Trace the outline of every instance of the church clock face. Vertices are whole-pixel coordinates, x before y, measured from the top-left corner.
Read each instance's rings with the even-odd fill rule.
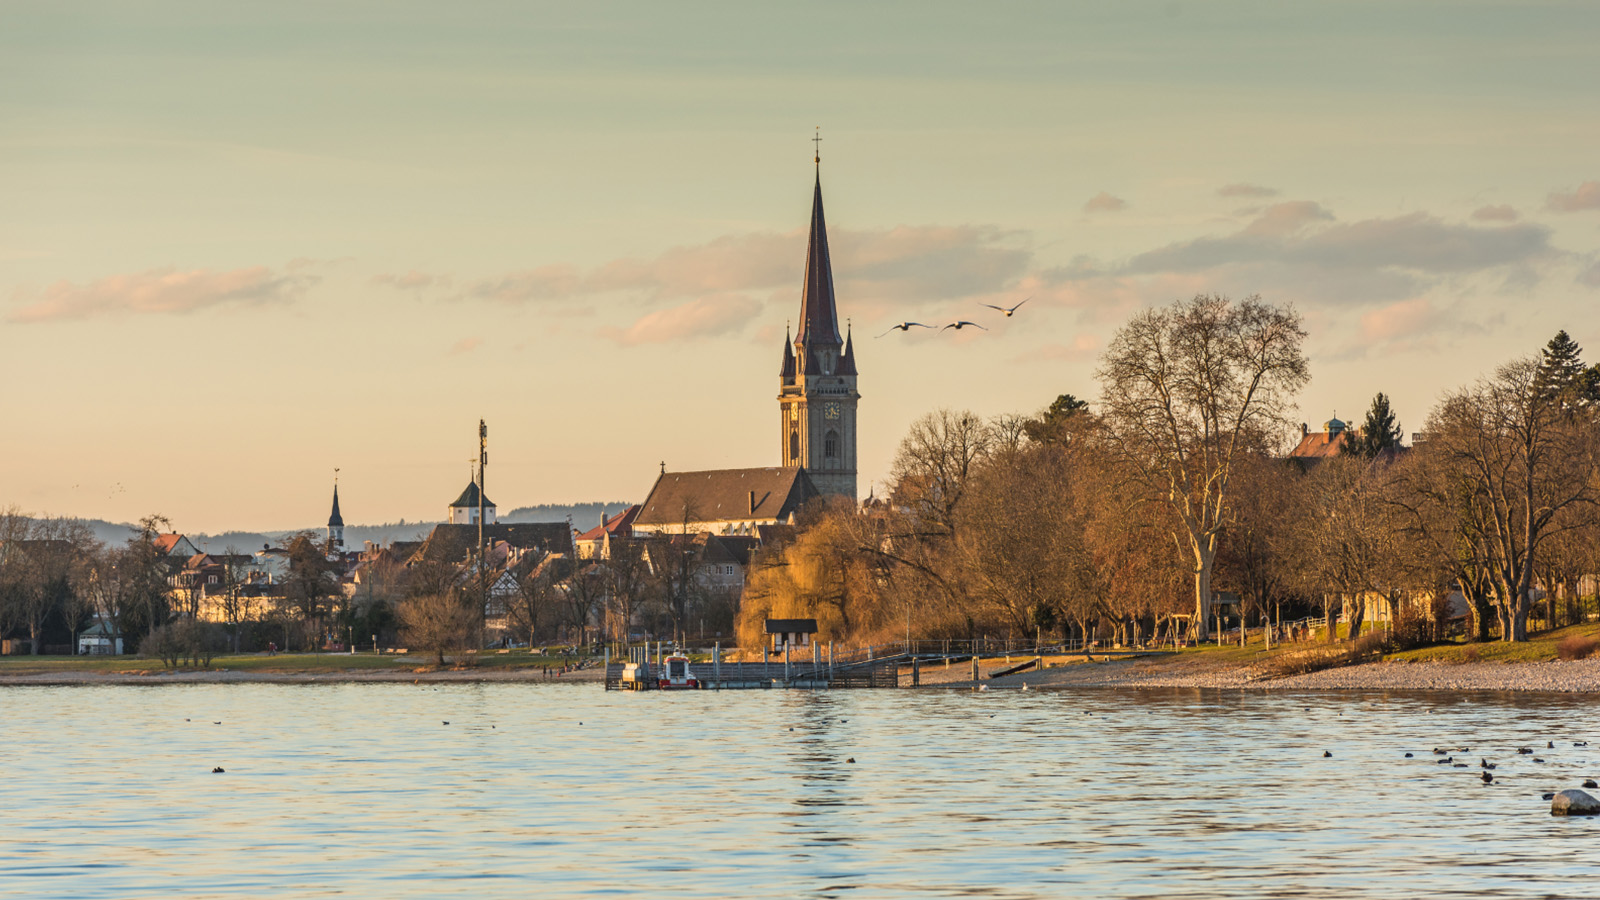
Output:
[[[827,419],[832,420],[836,420],[840,418],[840,407],[836,404],[828,404],[825,408],[824,414]]]

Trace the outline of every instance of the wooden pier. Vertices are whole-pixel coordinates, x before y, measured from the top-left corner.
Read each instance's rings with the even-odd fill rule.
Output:
[[[1063,646],[1023,648],[1004,642],[981,640],[975,641],[916,641],[877,645],[836,655],[830,645],[825,654],[820,645],[812,645],[812,651],[805,660],[791,655],[758,662],[720,662],[720,647],[711,661],[694,663],[689,668],[704,690],[897,688],[901,686],[901,668],[911,668],[910,686],[917,686],[922,665],[934,663],[957,663],[972,664],[974,681],[978,680],[978,661],[985,658],[1029,657],[1006,672],[1021,671],[1037,665],[1041,654],[1062,652],[1069,649]],[[632,662],[610,661],[606,667],[605,690],[656,690],[660,649],[653,656],[646,647],[631,650]],[[623,680],[627,665],[634,665],[640,677],[633,681]]]

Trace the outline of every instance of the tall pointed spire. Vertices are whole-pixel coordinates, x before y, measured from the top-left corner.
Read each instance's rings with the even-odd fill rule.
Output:
[[[827,239],[819,170],[815,184],[813,208],[806,267],[806,278],[803,290],[799,342],[809,348],[815,344],[841,344],[843,340],[838,331],[832,272]]]
[[[327,523],[329,527],[342,527],[344,524],[340,510],[337,486],[335,483],[333,493],[332,508],[330,517]]]

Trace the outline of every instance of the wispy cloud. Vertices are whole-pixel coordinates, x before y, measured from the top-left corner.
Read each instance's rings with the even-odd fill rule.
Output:
[[[454,343],[447,352],[447,355],[461,355],[469,353],[476,350],[482,346],[483,341],[481,337],[473,336],[469,336],[461,339]]]
[[[447,286],[450,282],[449,276],[432,274],[413,270],[402,274],[382,274],[374,276],[371,280],[373,284],[382,285],[404,290],[418,290],[442,286]]]
[[[1128,205],[1126,201],[1103,191],[1087,201],[1084,206],[1084,212],[1113,212],[1125,209]]]
[[[1068,343],[1057,342],[1047,343],[1014,357],[1011,362],[1020,364],[1044,362],[1077,361],[1093,358],[1100,348],[1100,341],[1094,334],[1080,334]]]
[[[185,314],[228,305],[265,305],[293,303],[321,279],[310,271],[311,262],[293,261],[279,270],[258,266],[222,271],[207,269],[180,270],[170,267],[107,277],[82,284],[61,280],[34,294],[22,296],[24,304],[6,317],[14,323],[38,323],[126,315]]]
[[[1423,212],[1392,218],[1339,223],[1317,204],[1301,201],[1271,206],[1257,219],[1235,234],[1180,242],[1134,256],[1127,268],[1134,272],[1196,271],[1231,264],[1275,262],[1331,269],[1398,269],[1429,273],[1466,272],[1530,260],[1551,253],[1549,228],[1534,224],[1481,227],[1446,223]]]
[[[1519,219],[1519,214],[1512,206],[1503,204],[1501,205],[1492,205],[1480,207],[1471,214],[1471,219],[1476,221],[1499,222],[1513,222]]]
[[[1587,181],[1578,186],[1575,190],[1564,192],[1552,192],[1547,199],[1547,207],[1553,211],[1571,212],[1600,209],[1600,181]]]
[[[1235,183],[1221,186],[1217,191],[1218,195],[1224,197],[1241,197],[1270,198],[1278,195],[1279,191],[1269,187],[1245,183]]]
[[[625,346],[670,342],[718,336],[740,331],[761,312],[763,306],[760,302],[740,296],[702,298],[646,314],[626,329],[604,328],[599,333]]]

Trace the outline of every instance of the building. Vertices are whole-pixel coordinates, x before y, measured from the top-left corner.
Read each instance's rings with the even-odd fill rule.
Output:
[[[481,494],[478,481],[475,477],[447,509],[447,523],[453,525],[476,525],[478,521]],[[484,525],[494,525],[497,520],[495,504],[484,496],[482,502]]]
[[[638,504],[628,507],[616,516],[608,516],[602,511],[601,524],[577,536],[574,540],[576,554],[579,559],[609,559],[613,542],[630,540],[633,536],[633,524],[641,508]]]
[[[786,336],[780,372],[780,458],[783,467],[803,467],[820,493],[847,497],[853,502],[857,496],[857,368],[851,334],[840,335],[820,183],[820,164],[818,160],[798,337]]]
[[[1343,450],[1347,441],[1355,435],[1346,423],[1336,417],[1327,421],[1320,432],[1309,431],[1308,426],[1302,422],[1300,442],[1289,454],[1290,459],[1311,462],[1338,456]]]
[[[802,648],[810,646],[814,635],[818,633],[817,623],[815,619],[765,619],[765,631],[771,641],[770,648],[774,654],[782,655],[789,647]]]
[[[820,494],[805,470],[798,466],[689,472],[661,472],[630,526],[635,534],[691,534],[706,532],[722,535],[755,535],[761,526],[792,523],[795,514],[805,502]]]

